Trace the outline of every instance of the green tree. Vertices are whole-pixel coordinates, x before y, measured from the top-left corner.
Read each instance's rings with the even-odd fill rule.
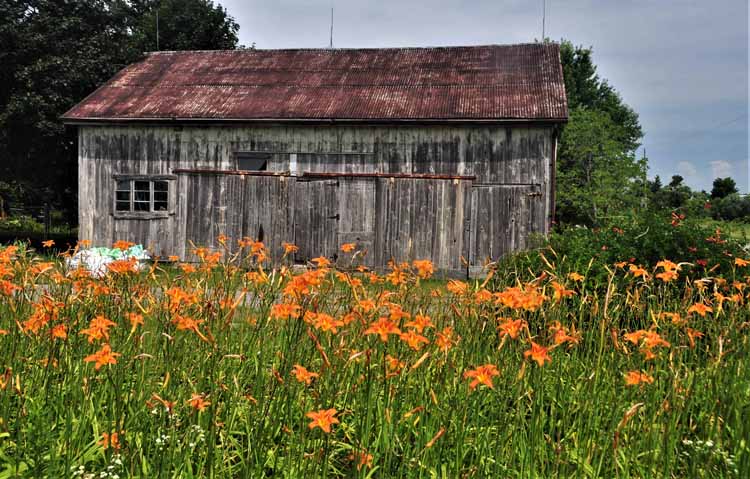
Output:
[[[739,193],[735,182],[730,176],[725,178],[716,178],[713,182],[713,187],[711,191],[711,199],[717,199],[724,198],[732,194]]]
[[[621,209],[641,206],[648,191],[646,180],[646,159],[636,159],[635,152],[642,136],[642,130],[636,113],[624,103],[617,91],[597,75],[590,48],[576,47],[569,41],[562,41],[561,46],[561,58],[570,114],[568,125],[563,128],[560,140],[557,168],[557,213],[559,221],[589,224],[598,224]]]
[[[642,180],[645,176],[646,168],[645,160],[637,160],[633,154],[623,149],[620,139],[622,133],[619,126],[604,112],[579,108],[572,111],[569,122],[560,143],[558,170],[558,214],[569,222],[596,224],[616,212],[639,206],[644,193]]]
[[[137,0],[132,3],[136,27],[133,36],[133,42],[141,52],[157,50],[157,16],[158,18],[158,49],[167,51],[194,50],[235,49],[238,45],[238,34],[239,26],[223,7],[210,0]]]
[[[228,49],[236,47],[238,26],[223,8],[207,0],[164,0],[160,2],[139,0],[0,0],[0,178],[15,179],[35,193],[36,201],[50,201],[75,213],[76,189],[76,137],[71,129],[66,130],[59,119],[62,114],[126,65],[138,59],[144,50],[155,50],[155,9],[160,11],[160,41],[168,49]]]
[[[659,175],[656,175],[653,181],[649,183],[649,188],[652,194],[655,194],[662,190],[662,186],[663,188]]]
[[[682,186],[684,179],[681,175],[673,175],[670,182],[667,186],[674,188]]]

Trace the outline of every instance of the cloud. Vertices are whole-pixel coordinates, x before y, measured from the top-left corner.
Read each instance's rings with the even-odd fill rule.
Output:
[[[680,161],[677,166],[678,173],[686,179],[686,180],[693,179],[697,176],[698,172],[695,166],[692,162],[688,161]]]
[[[713,178],[722,178],[731,176],[731,165],[728,161],[722,160],[716,160],[710,162],[711,169]]]

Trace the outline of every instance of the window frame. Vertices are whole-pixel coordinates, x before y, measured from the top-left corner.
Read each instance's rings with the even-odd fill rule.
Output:
[[[156,219],[167,218],[175,214],[174,209],[174,191],[176,176],[172,175],[147,175],[113,174],[114,186],[111,205],[112,214],[115,218],[126,219]],[[148,182],[148,210],[135,210],[136,203],[144,204],[147,201],[136,199],[136,192],[144,193],[145,189],[136,190],[136,182]],[[162,191],[156,189],[156,183],[161,182],[166,183],[166,209],[155,211],[155,203],[164,203],[164,200],[156,200],[156,194]],[[118,210],[118,203],[124,203],[126,200],[118,200],[118,193],[128,192],[129,210]],[[128,182],[129,189],[120,189],[121,182]]]
[[[269,167],[273,157],[273,153],[260,151],[240,151],[234,151],[235,170],[240,171],[256,172],[261,171],[259,172],[271,171]],[[255,161],[262,162],[262,167],[254,169],[243,169],[241,164],[243,160],[250,161]]]

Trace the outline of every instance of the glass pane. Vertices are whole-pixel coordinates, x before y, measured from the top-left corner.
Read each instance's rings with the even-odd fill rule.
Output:
[[[265,171],[267,168],[267,160],[263,158],[247,158],[240,157],[238,160],[238,169],[246,171]]]
[[[150,192],[148,191],[140,191],[136,190],[135,193],[135,198],[134,196],[135,201],[142,201],[149,202],[150,200]]]
[[[147,212],[150,210],[150,206],[149,202],[134,202],[133,205],[133,210],[136,211],[140,212],[144,211]]]
[[[162,201],[154,201],[154,211],[167,211],[168,209],[168,205],[166,201],[160,202]]]
[[[135,181],[134,184],[134,189],[137,191],[150,191],[150,182],[148,181]]]
[[[128,191],[117,191],[116,194],[116,200],[129,202],[130,198],[130,192]]]
[[[168,182],[166,181],[154,181],[154,191],[164,191],[164,192],[168,191]]]
[[[120,180],[116,182],[116,190],[119,191],[130,191],[130,181],[128,180]]]
[[[168,192],[158,191],[154,193],[154,201],[164,202],[168,201]]]
[[[128,200],[127,202],[117,201],[116,204],[116,211],[130,211],[130,203]]]

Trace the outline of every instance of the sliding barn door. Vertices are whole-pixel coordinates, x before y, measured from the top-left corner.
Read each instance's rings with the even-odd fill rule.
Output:
[[[471,276],[481,274],[487,262],[496,260],[503,256],[529,246],[529,235],[544,234],[546,220],[540,185],[474,185],[471,192],[469,246],[469,272]]]
[[[339,184],[338,180],[322,179],[298,180],[295,186],[294,219],[294,240],[298,248],[295,258],[297,261],[304,262],[319,256],[333,258],[337,255],[339,244],[338,232],[340,219],[338,194]]]

